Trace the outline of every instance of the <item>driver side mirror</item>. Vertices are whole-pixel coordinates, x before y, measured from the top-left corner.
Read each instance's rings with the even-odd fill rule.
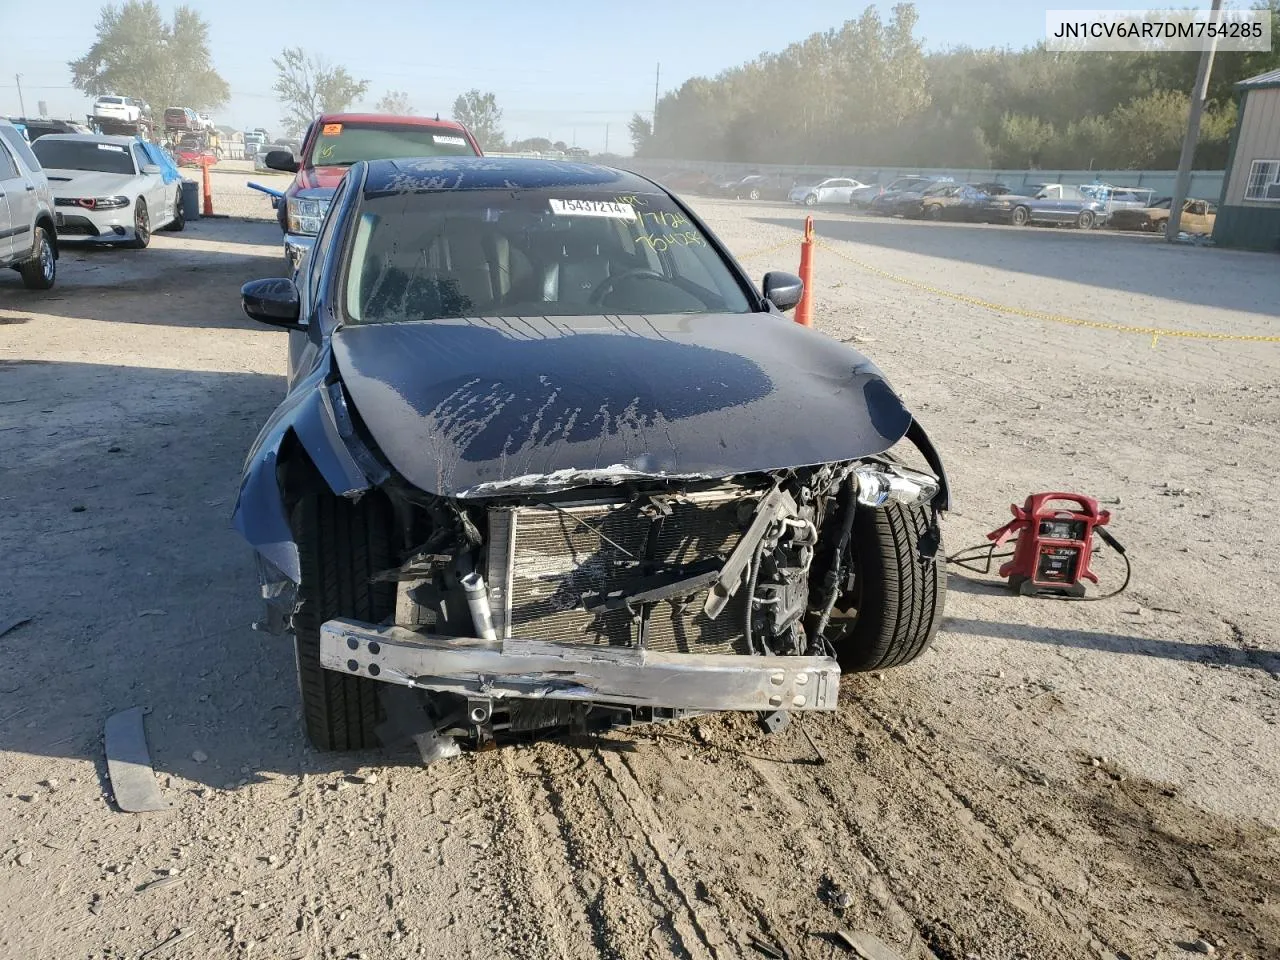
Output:
[[[265,157],[265,164],[268,168],[289,173],[297,173],[299,166],[291,151],[281,150],[270,150]]]
[[[779,310],[785,312],[795,308],[802,298],[804,291],[804,283],[798,276],[784,272],[773,271],[765,274],[762,284],[762,291],[764,298],[768,300]]]
[[[162,170],[159,165],[152,163],[142,164],[140,169],[142,174],[151,175],[161,174]]]
[[[263,323],[292,330],[304,330],[307,324],[300,319],[300,300],[298,290],[294,282],[284,278],[268,278],[248,282],[243,285],[241,292],[243,310],[249,317]]]

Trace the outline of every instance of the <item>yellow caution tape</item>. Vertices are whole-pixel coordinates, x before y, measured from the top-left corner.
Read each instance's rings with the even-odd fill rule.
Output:
[[[1153,348],[1161,337],[1221,341],[1268,343],[1280,343],[1280,335],[1255,335],[1205,331],[1181,330],[1085,320],[1052,313],[1015,307],[957,293],[887,271],[852,256],[821,240],[816,240],[817,246],[866,271],[889,280],[932,294],[995,312],[1068,325],[1151,337]],[[795,245],[794,239],[739,255],[739,260],[746,260]]]

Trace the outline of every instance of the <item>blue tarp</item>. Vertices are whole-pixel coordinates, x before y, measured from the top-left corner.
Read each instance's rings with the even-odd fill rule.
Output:
[[[165,183],[171,183],[181,179],[181,174],[176,164],[168,152],[156,144],[148,142],[139,137],[144,150],[150,159],[160,167],[162,172],[162,178]]]

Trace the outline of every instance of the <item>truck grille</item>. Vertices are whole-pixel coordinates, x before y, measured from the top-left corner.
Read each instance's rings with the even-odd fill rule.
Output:
[[[648,501],[617,501],[490,509],[488,570],[495,625],[499,637],[562,643],[629,647],[640,646],[643,621],[644,647],[658,651],[708,654],[749,653],[742,630],[746,607],[745,591],[739,590],[714,621],[703,615],[704,590],[688,601],[663,601],[645,606],[643,617],[633,617],[626,609],[587,611],[582,600],[615,590],[632,579],[663,567],[681,567],[731,552],[745,526],[741,511],[755,504],[739,491],[719,491],[690,495],[687,500],[671,502],[671,515],[654,519],[641,511]]]

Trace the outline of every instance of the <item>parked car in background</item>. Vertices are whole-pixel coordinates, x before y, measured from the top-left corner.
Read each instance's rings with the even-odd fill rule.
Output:
[[[55,220],[60,242],[121,243],[140,249],[148,246],[154,229],[182,230],[186,223],[181,198],[180,179],[166,176],[157,145],[125,137],[82,135],[47,135],[31,145],[48,176],[54,197]]]
[[[468,130],[459,123],[422,117],[348,113],[321,115],[309,125],[299,152],[277,150],[268,152],[265,163],[272,169],[296,174],[276,212],[284,234],[285,256],[295,270],[313,244],[336,187],[351,165],[362,160],[441,156],[476,156],[483,152]]]
[[[1164,198],[1145,208],[1129,208],[1112,211],[1107,225],[1120,230],[1133,230],[1158,233],[1162,235],[1166,232],[1171,213],[1172,198]],[[1212,234],[1215,225],[1217,205],[1213,202],[1199,199],[1188,199],[1184,202],[1179,231],[1192,234]]]
[[[869,208],[872,212],[892,216],[902,215],[904,211],[916,209],[924,191],[935,184],[949,181],[939,177],[916,175],[910,175],[897,178],[886,185],[871,201]]]
[[[163,121],[165,131],[172,133],[183,132],[199,132],[204,128],[198,116],[193,109],[182,107],[170,107],[164,110]]]
[[[847,178],[829,178],[810,184],[797,184],[789,193],[787,199],[794,203],[802,203],[807,206],[823,204],[849,204],[854,190],[868,186],[858,180]]]
[[[867,209],[874,202],[875,198],[884,192],[884,187],[878,184],[874,184],[856,188],[851,191],[849,201],[852,207],[860,209]]]
[[[664,187],[678,193],[686,194],[707,195],[715,193],[717,189],[716,182],[703,173],[695,171],[683,171],[667,177],[663,177],[661,181]]]
[[[42,136],[53,133],[66,133],[87,134],[92,132],[88,127],[81,123],[66,120],[41,118],[9,117],[10,122],[23,133],[28,142],[33,141]]]
[[[55,284],[58,253],[58,241],[55,222],[54,199],[47,176],[37,156],[14,125],[0,118],[0,267],[10,267],[18,272],[27,289],[48,290]]]
[[[1075,186],[1057,183],[1038,185],[1030,195],[1009,194],[992,199],[985,208],[984,218],[997,222],[1006,222],[1019,226],[1033,223],[1074,225],[1082,229],[1089,229],[1105,222],[1108,217],[1105,202],[1088,196]]]
[[[893,216],[911,216],[918,215],[924,193],[933,187],[952,183],[951,178],[927,176],[907,176],[898,178],[885,187],[884,191],[874,198],[870,206],[871,211],[882,215]]]
[[[842,672],[878,670],[911,662],[926,650],[944,616],[946,575],[939,520],[950,501],[942,464],[919,422],[870,359],[844,343],[784,319],[803,293],[800,277],[770,271],[758,287],[680,200],[641,176],[604,167],[534,159],[439,157],[357,162],[340,187],[298,281],[273,277],[245,284],[241,301],[248,316],[289,332],[288,392],[247,455],[232,522],[256,550],[269,629],[292,633],[304,725],[314,747],[331,752],[379,746],[379,700],[393,685],[427,725],[419,740],[429,761],[522,739],[649,722],[684,711],[834,711]],[[680,224],[679,244],[654,235],[654,224]],[[926,472],[897,462],[910,447],[930,465]]]
[[[915,215],[928,220],[977,221],[991,196],[977,185],[969,184],[942,184],[930,188],[922,194],[919,211]]]
[[[766,194],[771,190],[771,182],[769,177],[759,174],[752,174],[742,177],[732,177],[719,181],[716,193],[727,198],[757,200],[766,199]]]
[[[127,123],[138,123],[144,115],[142,101],[132,98],[120,96],[101,96],[95,99],[92,108],[93,116],[99,119],[119,121]]]

